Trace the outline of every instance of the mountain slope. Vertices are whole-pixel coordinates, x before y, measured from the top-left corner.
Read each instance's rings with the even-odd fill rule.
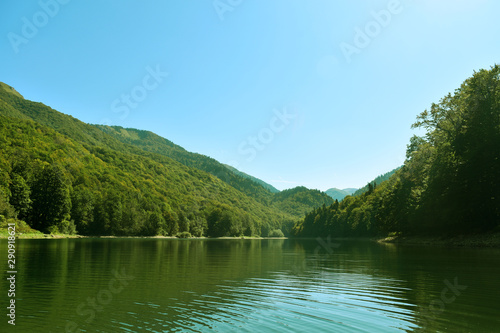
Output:
[[[128,144],[169,157],[187,166],[194,167],[212,174],[233,187],[267,206],[274,206],[279,210],[300,218],[308,209],[331,203],[330,198],[324,193],[302,187],[295,188],[303,195],[291,195],[279,196],[278,190],[261,180],[241,172],[236,169],[221,163],[210,157],[199,154],[189,152],[167,140],[151,132],[134,129],[124,128],[117,126],[108,126],[94,125],[114,138]]]
[[[402,168],[403,167],[399,167],[397,168],[392,170],[384,174],[377,177],[372,181],[362,188],[355,191],[352,195],[354,196],[358,196],[369,191],[370,185],[373,186],[377,186],[384,182],[385,181],[389,180],[391,176],[395,174],[398,170]]]
[[[224,165],[206,156],[190,153],[169,141],[150,132],[86,124],[70,116],[60,113],[41,103],[32,102],[24,99],[6,84],[0,90],[1,139],[0,156],[0,214],[7,216],[16,215],[34,224],[42,226],[45,231],[54,228],[67,231],[75,228],[81,234],[110,234],[121,235],[144,234],[174,234],[185,231],[197,235],[266,235],[273,229],[288,230],[299,215],[296,206],[309,210],[322,204],[325,196],[315,195],[316,201],[299,202],[303,197],[292,197],[274,201],[274,194],[255,181],[231,171]],[[54,200],[36,189],[41,178],[57,182],[62,208],[52,212],[54,218],[48,222],[39,220],[43,212],[36,212],[35,206],[43,210],[42,200]]]
[[[311,190],[304,187],[296,187],[296,188],[285,190],[275,194],[273,197],[273,203],[282,210],[289,212],[295,216],[303,216],[303,214],[309,212],[308,207],[314,206],[315,207],[319,207],[325,205],[329,205],[333,203],[333,199],[324,193],[318,190]]]
[[[23,96],[12,87],[2,82],[0,82],[0,88],[4,89],[7,92],[16,96],[20,98],[24,98]]]
[[[151,152],[171,158],[187,166],[196,168],[202,170],[211,174],[246,194],[263,203],[269,203],[271,193],[259,183],[248,177],[242,176],[240,172],[235,172],[214,159],[200,154],[188,152],[185,149],[158,135],[149,131],[140,130],[115,126],[92,125],[117,140],[140,149],[144,151]]]

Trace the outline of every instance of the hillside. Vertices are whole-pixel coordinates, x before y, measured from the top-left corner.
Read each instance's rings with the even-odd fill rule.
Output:
[[[285,190],[275,194],[273,197],[273,202],[279,209],[290,213],[296,216],[303,216],[304,212],[308,212],[308,207],[312,206],[319,207],[325,205],[329,205],[333,203],[333,200],[323,192],[316,190],[311,190],[304,187],[296,187],[296,188]]]
[[[0,88],[4,89],[7,92],[16,96],[20,98],[24,98],[23,96],[12,87],[2,82],[0,82]]]
[[[112,127],[89,125],[42,104],[26,100],[8,85],[3,84],[0,94],[0,214],[7,218],[16,217],[25,221],[34,228],[48,232],[58,232],[107,235],[174,235],[180,232],[189,232],[195,236],[254,235],[267,235],[274,229],[288,230],[299,216],[293,205],[300,205],[304,209],[320,206],[325,199],[315,194],[317,201],[297,202],[301,197],[290,198],[274,203],[272,193],[253,180],[236,174],[220,163],[206,156],[190,153],[169,141],[150,132]]]
[[[112,126],[92,125],[117,140],[145,151],[154,153],[171,158],[182,164],[207,172],[218,178],[262,203],[266,204],[270,201],[271,192],[263,186],[263,181],[256,180],[257,178],[245,176],[240,172],[232,169],[210,157],[200,154],[190,152],[166,139],[148,131]]]
[[[375,187],[390,179],[392,175],[393,175],[402,167],[398,167],[398,168],[392,170],[386,173],[375,178],[374,180],[370,181],[367,185],[360,189],[358,189],[352,193],[351,194],[351,195],[356,196],[358,196],[369,191],[370,190],[370,186]]]

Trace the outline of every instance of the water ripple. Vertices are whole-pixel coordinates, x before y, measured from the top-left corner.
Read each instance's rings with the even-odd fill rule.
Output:
[[[303,332],[327,331],[332,332],[401,332],[410,331],[417,327],[413,320],[414,315],[413,306],[403,298],[403,293],[408,289],[403,287],[401,281],[386,279],[360,274],[324,272],[320,276],[297,277],[281,273],[266,279],[256,278],[240,281],[229,281],[225,284],[220,285],[217,291],[202,295],[192,295],[196,298],[190,302],[177,302],[166,309],[160,308],[154,326],[162,326],[157,330],[149,326],[148,331],[155,332],[176,331],[180,328],[183,332]],[[164,316],[167,312],[170,318],[176,317],[176,321],[170,321]],[[150,307],[152,304],[143,304]]]

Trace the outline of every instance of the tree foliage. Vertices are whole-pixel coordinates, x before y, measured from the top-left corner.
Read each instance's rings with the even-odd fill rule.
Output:
[[[376,186],[370,185],[365,193],[355,197],[348,197],[341,202],[314,210],[294,226],[294,234],[298,236],[314,236],[324,234],[340,236],[368,236],[399,232],[407,234],[438,234],[443,235],[485,232],[493,229],[500,224],[500,67],[496,65],[489,70],[481,70],[465,81],[455,92],[444,97],[441,101],[419,115],[413,127],[426,129],[426,134],[422,137],[414,136],[410,141],[404,166],[386,181]]]

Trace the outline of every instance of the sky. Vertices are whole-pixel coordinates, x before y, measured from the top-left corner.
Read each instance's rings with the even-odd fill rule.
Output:
[[[281,190],[298,186],[319,189],[361,187],[376,177],[403,164],[407,142],[413,134],[423,134],[410,128],[417,115],[460,86],[473,72],[500,62],[500,0],[375,0],[357,1],[313,0],[156,0],[144,1],[122,0],[90,1],[64,0],[3,0],[0,5],[0,80],[12,86],[27,99],[43,103],[88,123],[114,125],[153,131],[190,151],[207,155],[267,182]]]

